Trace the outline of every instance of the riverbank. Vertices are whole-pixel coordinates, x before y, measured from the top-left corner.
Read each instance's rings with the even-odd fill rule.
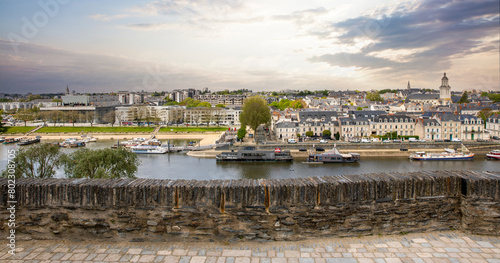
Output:
[[[385,149],[381,148],[375,149],[356,149],[342,148],[340,153],[357,153],[361,155],[361,157],[408,157],[412,152],[421,151],[429,152],[434,153],[440,153],[444,151],[443,148],[430,149],[428,148],[414,148],[407,151],[402,151],[399,149]],[[216,158],[216,155],[222,152],[231,150],[207,150],[205,151],[192,151],[187,153],[188,156],[202,158]],[[308,151],[301,151],[292,149],[290,151],[294,159],[304,159],[308,157],[312,148],[306,150]],[[489,148],[475,148],[472,152],[476,154],[486,154],[492,150]],[[325,146],[325,150],[329,150],[329,148]],[[323,153],[319,152],[313,151],[315,153]]]
[[[157,133],[154,137],[160,140],[188,140],[199,141],[201,146],[211,145],[215,143],[220,137],[222,133],[220,132],[189,133]],[[92,133],[91,136],[100,140],[128,140],[139,137],[146,138],[150,138],[151,133]],[[71,138],[81,138],[82,133],[33,133],[28,136],[23,136],[23,134],[11,134],[5,137],[21,137],[34,138],[40,135],[42,140],[63,140]]]

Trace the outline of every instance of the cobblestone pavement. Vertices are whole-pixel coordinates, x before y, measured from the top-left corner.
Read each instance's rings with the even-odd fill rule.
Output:
[[[7,246],[3,246],[0,250],[0,262],[152,262],[213,263],[354,263],[386,263],[409,262],[421,263],[442,262],[500,263],[500,237],[480,236],[471,235],[458,232],[434,232],[432,233],[414,234],[391,236],[377,236],[354,238],[330,238],[292,242],[248,243],[224,244],[192,242],[178,243],[120,243],[91,241],[81,242],[29,241],[15,243],[17,247],[16,255],[9,255]]]

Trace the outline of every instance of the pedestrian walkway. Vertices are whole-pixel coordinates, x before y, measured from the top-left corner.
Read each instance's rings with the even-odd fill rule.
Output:
[[[455,262],[474,263],[500,263],[500,237],[480,236],[470,235],[458,232],[434,232],[432,233],[414,234],[391,236],[377,236],[354,238],[332,238],[291,242],[249,243],[225,244],[192,242],[178,243],[120,243],[91,241],[81,242],[30,241],[16,243],[18,247],[17,254],[13,256],[7,253],[8,248],[4,245],[0,251],[0,262],[133,262],[231,263],[366,263],[393,263],[404,262],[427,263]]]

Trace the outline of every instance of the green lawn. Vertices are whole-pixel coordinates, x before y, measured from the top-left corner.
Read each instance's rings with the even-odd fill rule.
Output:
[[[218,132],[227,130],[227,127],[177,127],[173,126],[175,127],[165,127],[161,128],[159,132],[200,132],[198,133],[207,132]]]
[[[127,133],[131,132],[144,133],[150,133],[154,131],[154,127],[121,127],[116,127],[44,127],[36,132],[43,133],[100,133],[98,132],[107,133]]]
[[[6,126],[7,127],[3,127],[1,131],[0,129],[0,133],[5,134],[13,134],[26,133],[35,128],[36,127],[30,126],[16,126],[12,127]]]

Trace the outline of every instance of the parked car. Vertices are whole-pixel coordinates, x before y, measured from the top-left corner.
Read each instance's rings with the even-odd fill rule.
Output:
[[[301,152],[305,152],[308,150],[305,148],[299,148],[299,151]]]
[[[322,148],[318,147],[317,146],[316,151],[321,152],[322,151],[326,151]]]
[[[393,141],[386,139],[381,142],[385,143],[390,143]]]
[[[398,143],[402,142],[401,141],[400,139],[394,139],[393,142]]]
[[[450,141],[455,142],[461,142],[461,140],[457,138],[454,138]]]
[[[492,136],[491,138],[495,140],[500,140],[500,137],[496,136]]]
[[[288,139],[288,143],[291,144],[295,144],[298,142],[294,139]]]
[[[370,140],[366,138],[362,138],[361,141],[361,143],[370,143]]]
[[[328,141],[324,139],[322,139],[321,138],[320,143],[328,143]]]
[[[444,142],[444,140],[440,139],[437,139],[433,141],[437,142]]]

